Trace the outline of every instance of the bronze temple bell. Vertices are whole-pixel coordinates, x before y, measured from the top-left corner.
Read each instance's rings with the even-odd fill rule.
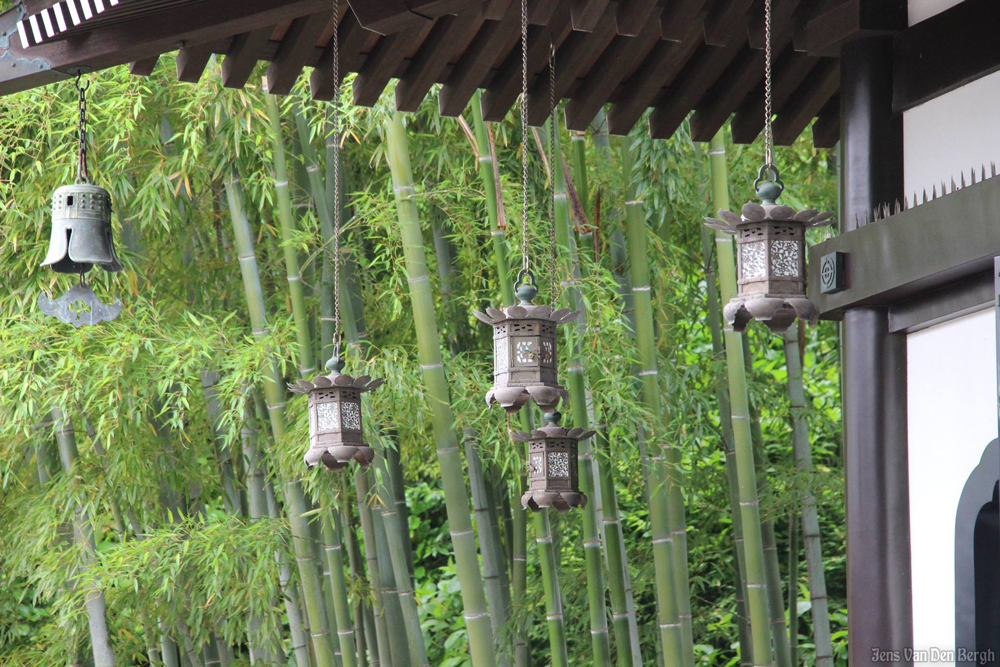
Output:
[[[123,267],[116,254],[112,234],[112,205],[110,193],[103,188],[89,183],[77,183],[59,187],[52,196],[52,227],[48,252],[41,266],[50,266],[56,273],[83,274],[96,265],[110,272],[121,271]]]

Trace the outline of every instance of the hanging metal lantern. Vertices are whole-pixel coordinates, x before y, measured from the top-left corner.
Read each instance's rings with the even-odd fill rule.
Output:
[[[775,203],[784,188],[776,168],[766,166],[761,168],[754,186],[761,204],[751,202],[744,205],[740,215],[724,210],[718,212],[720,219],[706,218],[707,226],[736,236],[737,275],[738,293],[722,310],[726,320],[738,333],[743,331],[752,319],[760,320],[773,332],[779,333],[787,330],[797,317],[812,323],[818,318],[818,310],[806,296],[805,230],[831,224],[834,214],[810,209],[797,212],[791,207]],[[770,171],[771,180],[765,181],[766,171]]]
[[[511,431],[513,441],[529,443],[527,464],[529,479],[528,491],[522,496],[522,507],[537,512],[544,508],[552,507],[564,513],[573,508],[586,507],[587,497],[578,490],[578,442],[594,435],[594,431],[585,431],[579,428],[566,429],[558,425],[562,415],[557,412],[549,412],[544,415],[548,425],[528,433],[521,431]]]
[[[361,394],[375,389],[383,384],[383,379],[372,380],[369,376],[353,377],[340,373],[345,364],[336,355],[326,364],[330,374],[317,376],[312,382],[302,381],[288,385],[291,392],[308,395],[309,407],[310,448],[304,458],[310,468],[321,462],[330,470],[340,470],[353,460],[366,467],[374,460],[374,450],[364,442],[362,423]]]
[[[112,205],[110,193],[103,188],[90,183],[87,167],[86,118],[86,91],[90,85],[82,86],[80,75],[76,83],[79,101],[79,137],[78,174],[76,183],[59,187],[52,196],[51,234],[48,251],[42,266],[48,266],[58,273],[80,274],[80,283],[54,301],[44,294],[40,295],[38,302],[42,311],[76,327],[91,325],[115,319],[121,313],[121,303],[117,299],[111,304],[104,304],[84,281],[84,274],[96,265],[109,272],[117,272],[123,269],[114,249],[112,225]]]
[[[554,411],[561,397],[568,400],[568,393],[558,382],[557,360],[558,354],[556,326],[576,319],[581,313],[564,308],[556,310],[544,305],[534,305],[532,301],[538,290],[530,283],[523,281],[523,270],[515,293],[520,303],[501,309],[487,308],[486,313],[474,311],[474,316],[494,329],[494,384],[485,397],[488,404],[498,403],[509,413],[517,412],[530,398],[545,412]]]

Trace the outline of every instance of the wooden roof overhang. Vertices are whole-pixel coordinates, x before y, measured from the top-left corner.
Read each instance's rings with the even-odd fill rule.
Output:
[[[392,78],[397,78],[396,104],[403,111],[415,110],[435,83],[442,84],[438,106],[444,116],[460,115],[477,89],[483,89],[483,113],[488,120],[501,120],[517,100],[520,89],[520,3],[513,0],[342,0],[339,21],[333,16],[333,0],[23,0],[0,16],[0,96],[67,78],[77,73],[128,64],[135,75],[149,75],[162,54],[177,50],[177,78],[197,82],[213,54],[221,55],[224,86],[243,88],[259,60],[267,63],[266,83],[271,93],[287,94],[301,75],[309,74],[313,98],[326,101],[332,97],[332,30],[339,24],[342,73],[358,72],[352,88],[356,105],[372,106]],[[548,45],[556,46],[556,93],[565,104],[568,127],[582,131],[605,104],[611,133],[625,134],[651,106],[650,131],[655,138],[669,137],[690,113],[693,139],[706,142],[731,116],[734,140],[743,144],[755,140],[763,125],[763,0],[529,0],[529,123],[542,124],[548,111]],[[791,144],[814,119],[813,136],[817,146],[830,147],[839,139],[839,40],[856,33],[901,30],[897,15],[871,16],[859,0],[774,0],[774,135],[778,144]]]

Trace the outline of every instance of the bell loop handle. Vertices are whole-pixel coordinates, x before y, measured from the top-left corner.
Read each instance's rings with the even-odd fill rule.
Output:
[[[758,175],[753,184],[754,190],[765,203],[774,203],[781,195],[784,189],[784,185],[781,180],[779,170],[772,164],[764,164],[759,170]]]

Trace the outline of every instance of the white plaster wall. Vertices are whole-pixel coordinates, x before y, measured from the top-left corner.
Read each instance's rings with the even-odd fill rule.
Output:
[[[908,0],[908,21],[911,26],[953,6],[959,4],[963,0]]]
[[[908,440],[914,649],[955,650],[954,551],[956,512],[961,494],[968,477],[979,463],[985,447],[997,436],[995,327],[993,309],[987,309],[909,335],[907,339],[908,369]]]

